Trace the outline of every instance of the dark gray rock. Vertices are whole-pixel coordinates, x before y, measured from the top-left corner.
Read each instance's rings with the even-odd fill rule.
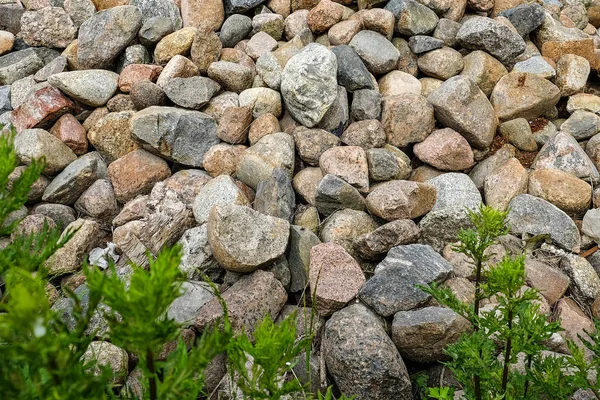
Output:
[[[144,22],[138,33],[138,39],[142,45],[150,47],[155,45],[164,37],[173,32],[173,24],[170,18],[163,16],[156,16],[148,19]]]
[[[490,18],[484,17],[473,17],[464,22],[457,34],[457,39],[463,47],[473,50],[482,50],[486,51],[499,60],[504,63],[511,63],[516,57],[524,52],[526,47],[525,42],[521,36],[511,30],[506,26],[499,23]]]
[[[432,297],[414,285],[426,285],[432,282],[440,282],[445,280],[453,270],[452,265],[447,261],[430,246],[418,244],[412,244],[393,247],[382,262],[378,264],[375,270],[375,275],[364,284],[359,293],[359,298],[376,311],[379,315],[387,317],[399,311],[408,311],[422,305]]]
[[[379,120],[381,115],[381,105],[383,97],[377,90],[367,89],[362,89],[354,92],[351,107],[351,116],[355,121],[370,120],[376,119]]]
[[[109,67],[119,55],[136,36],[142,24],[142,17],[138,8],[132,5],[126,6],[119,6],[104,10],[97,13],[83,23],[79,29],[78,40],[77,58],[79,63],[84,67],[89,69],[96,68],[104,69]]]
[[[363,61],[369,71],[375,75],[384,74],[396,68],[400,53],[390,41],[385,37],[379,33],[367,30],[363,30],[356,34],[349,43],[349,47],[355,50],[355,51]]]
[[[174,78],[169,80],[163,88],[165,93],[170,100],[181,107],[199,110],[210,101],[211,98],[220,91],[221,87],[218,83],[211,79],[206,77],[195,76],[187,78]]]
[[[31,48],[12,52],[0,57],[0,85],[9,85],[18,80],[26,77],[35,73],[45,65],[44,60],[35,50]]]
[[[133,85],[130,91],[130,98],[137,110],[141,110],[153,106],[161,106],[165,105],[167,101],[167,97],[163,89],[156,84],[150,81],[144,80]]]
[[[341,134],[348,124],[349,120],[349,107],[347,90],[342,86],[338,86],[337,95],[334,101],[326,113],[316,127],[338,134]]]
[[[227,18],[222,25],[220,32],[220,39],[224,48],[232,48],[242,40],[246,38],[248,34],[252,31],[252,19],[247,16],[240,14],[234,14]]]
[[[45,203],[46,204],[41,204],[35,207],[35,213],[46,216],[52,219],[57,225],[63,229],[76,220],[76,214],[74,209],[66,205],[61,204]]]
[[[385,9],[391,11],[396,18],[396,31],[401,34],[408,36],[428,34],[434,30],[438,22],[438,18],[435,12],[428,7],[414,0],[391,0],[385,7]]]
[[[419,242],[425,244],[432,246],[437,251],[441,251],[446,244],[456,242],[457,236],[461,229],[472,229],[473,226],[464,208],[451,207],[434,210],[425,215],[419,223],[421,234]]]
[[[171,22],[174,31],[181,29],[183,24],[178,5],[169,0],[131,0],[129,4],[136,7],[140,11],[142,18],[142,23],[146,23],[150,18],[160,16],[169,18]]]
[[[420,35],[415,36],[411,36],[408,41],[409,46],[414,54],[419,54],[424,53],[433,50],[441,48],[445,44],[443,40],[439,39],[430,36]]]
[[[517,30],[521,36],[525,36],[535,30],[544,22],[545,16],[545,11],[544,7],[536,3],[525,3],[501,12],[499,15],[507,18]]]
[[[389,180],[405,178],[400,176],[401,170],[400,161],[396,155],[390,151],[384,148],[371,148],[366,151],[369,170],[369,176],[372,181],[389,181]]]
[[[471,328],[469,321],[450,309],[441,307],[427,307],[412,311],[402,311],[395,314],[391,330],[391,338],[402,356],[412,361],[423,363],[448,360],[449,356],[445,352],[447,346],[457,342],[462,334],[468,332]]]
[[[350,92],[356,91],[362,89],[374,89],[374,84],[370,74],[367,68],[355,50],[348,46],[343,45],[331,48],[336,57],[338,62],[337,77],[338,83],[346,88]]]
[[[258,6],[266,0],[224,0],[225,11],[227,15],[236,14],[242,14],[249,10]]]
[[[60,174],[55,177],[45,190],[42,200],[44,201],[69,205],[73,204],[85,190],[89,188],[97,179],[108,179],[107,165],[98,152],[91,152],[80,157],[68,165]]]
[[[22,5],[15,3],[10,4],[0,4],[0,30],[5,30],[15,34],[19,33],[21,29],[21,25],[20,23],[21,17],[25,10]]]
[[[443,40],[446,46],[454,48],[458,46],[458,41],[456,40],[456,36],[461,26],[461,23],[446,18],[442,18],[439,20],[432,37]]]
[[[384,323],[374,314],[361,304],[353,304],[341,310],[335,312],[326,324],[323,339],[323,351],[328,372],[332,375],[336,384],[344,394],[362,399],[381,400],[407,400],[412,399],[410,379],[403,360],[386,332]]]
[[[255,210],[267,215],[287,220],[291,222],[293,218],[296,203],[295,198],[295,193],[290,179],[287,173],[280,168],[275,168],[271,177],[268,180],[259,182],[256,191],[254,206]]]
[[[159,107],[153,106],[138,112],[131,119],[132,136],[148,148],[174,161],[188,166],[201,167],[205,153],[214,145],[220,142],[216,134],[217,125],[215,119],[206,114],[198,111],[187,110],[170,107]]]
[[[551,240],[561,247],[569,251],[575,252],[579,252],[581,238],[577,227],[573,221],[568,215],[558,208],[545,200],[527,194],[523,194],[514,198],[509,204],[508,222],[512,233],[518,235],[548,235]]]
[[[334,175],[328,174],[323,177],[318,186],[315,198],[315,205],[321,214],[327,216],[339,210],[346,209],[350,209],[362,211],[366,209],[365,200],[358,190],[342,179]]]

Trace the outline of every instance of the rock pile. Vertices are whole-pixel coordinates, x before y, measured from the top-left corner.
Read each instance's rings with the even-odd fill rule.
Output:
[[[45,223],[81,229],[47,264],[53,274],[62,277],[59,287],[70,287],[85,300],[86,290],[80,269],[90,250],[114,243],[123,277],[128,275],[127,260],[145,266],[147,255],[179,242],[184,254],[180,267],[191,280],[169,314],[198,333],[220,315],[220,304],[197,280],[204,273],[221,286],[234,326],[251,332],[264,315],[287,315],[305,292],[314,294],[316,310],[326,321],[315,353],[339,389],[360,399],[412,399],[407,366],[444,360],[443,347],[471,328],[461,317],[435,303],[417,284],[442,283],[464,300],[474,297],[469,264],[451,249],[459,229],[471,226],[465,210],[484,203],[510,212],[511,234],[494,251],[519,251],[526,240],[542,234],[544,259],[527,261],[528,284],[542,292],[542,309],[562,321],[566,338],[590,328],[590,316],[600,317],[600,255],[592,250],[600,238],[600,188],[600,89],[596,78],[600,69],[600,1],[596,0],[126,0],[4,1],[0,1],[0,124],[16,127],[15,147],[22,165],[44,156],[47,167],[30,194],[28,206],[12,216],[23,219],[17,232],[33,232]],[[68,321],[74,305],[60,296],[54,306]],[[98,342],[110,360],[122,354],[108,342]],[[102,333],[103,322],[99,316],[93,322]],[[553,350],[565,353],[564,339]],[[314,382],[326,374],[316,368]],[[23,165],[10,177],[17,180]]]

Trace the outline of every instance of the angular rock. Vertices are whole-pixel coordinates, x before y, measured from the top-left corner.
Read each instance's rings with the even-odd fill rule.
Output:
[[[344,86],[347,90],[351,92],[363,89],[374,89],[374,85],[369,72],[367,68],[357,53],[352,47],[344,45],[332,47],[331,51],[335,54],[337,61],[337,76],[338,84]]]
[[[600,131],[600,117],[597,115],[588,111],[582,110],[576,110],[569,118],[560,125],[561,132],[567,133],[574,137],[578,141],[586,140],[590,138]]]
[[[301,52],[291,58],[283,70],[281,80],[281,92],[287,108],[291,115],[303,125],[310,128],[319,123],[333,103],[337,95],[337,61],[335,55],[323,46],[315,44],[310,44]]]
[[[597,182],[600,178],[598,171],[588,156],[575,139],[567,133],[560,132],[552,138],[548,140],[538,153],[531,166],[532,169],[549,169],[554,168],[571,174],[588,182]]]
[[[259,182],[269,179],[275,168],[282,168],[291,180],[295,160],[294,147],[294,141],[291,135],[281,132],[265,136],[254,145],[248,148],[241,157],[237,170],[237,175],[238,179],[253,188],[257,187]]]
[[[321,214],[327,216],[338,210],[347,209],[352,209],[362,211],[365,209],[365,200],[356,188],[355,188],[342,179],[334,175],[326,174],[320,182],[316,190],[315,201],[315,205]]]
[[[24,41],[30,46],[36,46],[54,48],[65,48],[76,38],[77,28],[63,7],[45,7],[36,11],[26,11],[21,18],[21,30],[20,34]]]
[[[429,95],[428,100],[434,107],[436,119],[446,126],[453,129],[463,135],[471,145],[477,149],[484,149],[490,145],[495,133],[498,121],[494,109],[485,95],[474,82],[465,76],[456,76],[446,81],[437,89]]]
[[[441,251],[446,244],[455,242],[457,236],[461,229],[472,229],[474,228],[463,207],[447,207],[433,210],[423,217],[419,223],[421,234],[419,242],[425,244],[432,246],[437,251]]]
[[[387,136],[387,142],[392,145],[398,147],[404,147],[412,143],[422,142],[433,131],[435,124],[434,111],[434,107],[428,102],[426,98],[418,94],[407,93],[401,95],[388,97],[384,99],[382,113],[382,123]]]
[[[197,167],[202,166],[203,157],[210,147],[219,142],[216,133],[217,124],[213,118],[208,115],[198,111],[185,110],[171,107],[161,107],[153,106],[138,112],[131,118],[131,129],[133,137],[149,148],[172,160],[182,164]]]
[[[350,396],[355,395],[359,398],[368,398],[374,400],[381,400],[393,398],[399,400],[407,400],[412,398],[410,380],[403,360],[387,334],[383,322],[365,306],[360,304],[354,304],[337,312],[326,322],[323,340],[324,357],[327,367],[341,391]],[[379,351],[373,352],[374,347]]]
[[[306,288],[309,282],[310,252],[312,248],[321,242],[319,238],[311,231],[301,226],[292,225],[290,231],[290,239],[288,249],[286,255],[288,261],[291,277],[290,292],[297,292]]]
[[[537,150],[538,146],[533,135],[528,121],[524,118],[519,118],[502,123],[499,127],[499,131],[502,135],[506,139],[519,150],[532,152]]]
[[[536,3],[524,3],[508,9],[499,13],[499,15],[507,18],[516,29],[521,36],[525,36],[535,30],[544,22],[545,16],[545,11],[543,7]]]
[[[117,89],[119,76],[111,71],[99,70],[86,70],[78,71],[64,72],[52,75],[48,78],[48,82],[53,86],[58,88],[72,98],[84,104],[96,107],[102,107],[113,96]]]
[[[355,146],[347,146],[343,147],[333,147],[323,152],[319,160],[319,164],[324,175],[331,174],[343,179],[350,184],[355,187],[360,191],[365,192],[369,191],[369,183],[368,166],[365,152],[362,148]]]
[[[355,35],[348,45],[356,52],[363,61],[370,72],[376,75],[384,74],[390,71],[396,67],[400,54],[398,50],[382,35],[376,32],[365,30]]]
[[[350,254],[355,258],[358,256],[353,244],[353,239],[363,234],[371,232],[378,228],[378,225],[373,218],[364,212],[350,209],[343,209],[345,210],[336,211],[323,221],[320,227],[320,237],[323,242],[332,242],[341,245]]]
[[[77,61],[83,68],[107,68],[136,36],[142,24],[142,15],[138,9],[133,5],[114,7],[97,13],[87,20],[80,26],[77,45]]]
[[[312,295],[316,302],[316,309],[321,316],[328,316],[344,307],[350,301],[355,298],[365,281],[363,273],[359,265],[343,247],[334,243],[321,243],[312,247],[310,251],[309,279]]]
[[[316,166],[319,165],[319,160],[322,154],[329,149],[338,146],[340,142],[340,140],[337,136],[322,129],[307,129],[303,127],[299,127],[294,130],[294,140],[298,154],[303,161],[310,165]]]
[[[270,263],[284,254],[288,243],[290,224],[285,220],[264,215],[247,207],[234,204],[222,205],[215,205],[210,212],[208,223],[208,235],[212,253],[216,260],[228,271],[244,273],[251,272]]]
[[[551,267],[539,261],[531,260],[526,260],[525,264],[526,280],[527,284],[533,288],[539,290],[551,306],[555,304],[565,293],[569,286],[570,282],[569,277],[557,269]]]
[[[500,120],[508,120],[519,118],[534,119],[547,112],[555,106],[560,98],[560,90],[553,84],[547,80],[535,74],[515,72],[512,72],[500,78],[492,93],[490,99]]]
[[[345,130],[341,137],[341,141],[348,146],[359,146],[366,150],[373,148],[383,147],[386,142],[386,136],[381,123],[375,119],[370,119],[353,123]],[[355,92],[355,101],[356,99],[356,95],[362,91]]]
[[[415,243],[418,238],[420,230],[416,224],[411,219],[401,219],[393,221],[381,226],[373,231],[359,236],[353,240],[353,244],[355,249],[362,258],[372,260],[376,260],[381,258],[392,248],[396,246]]]
[[[193,202],[193,212],[197,223],[201,225],[207,223],[212,209],[215,205],[221,205],[234,204],[246,206],[250,206],[250,203],[245,195],[235,183],[231,177],[227,175],[221,175],[207,182],[199,191]]]
[[[361,289],[359,295],[360,299],[375,310],[381,316],[388,317],[399,311],[406,311],[414,309],[422,305],[430,299],[430,295],[417,288],[418,284],[426,285],[433,282],[441,282],[448,278],[453,270],[453,266],[429,246],[418,244],[394,246],[388,253],[385,259],[376,266],[375,273],[365,284]]]
[[[527,194],[523,194],[514,198],[509,205],[510,210],[508,216],[508,221],[511,228],[511,232],[517,235],[522,235],[526,234],[531,235],[549,235],[550,239],[563,248],[569,251],[578,252],[580,245],[580,237],[579,232],[573,220],[562,211],[555,206],[545,200]]]
[[[178,323],[183,324],[187,324],[194,321],[197,316],[204,305],[211,301],[215,296],[211,288],[207,283],[198,281],[187,281],[182,283],[181,290],[181,295],[172,302],[167,311],[167,317],[174,320]]]
[[[472,328],[469,321],[450,309],[441,307],[426,307],[419,310],[411,311],[401,311],[395,314],[391,330],[391,337],[402,356],[410,360],[420,362],[431,362],[445,360],[449,358],[445,351],[448,345],[456,343],[463,334],[469,332]]]
[[[426,214],[432,209],[436,201],[436,189],[432,185],[411,181],[395,180],[379,184],[374,187],[366,198],[366,204],[369,211],[375,215],[388,221],[399,219],[412,219]]]
[[[395,0],[389,2],[385,8],[393,13],[396,18],[396,31],[403,35],[409,36],[422,35],[432,32],[435,28],[438,22],[438,18],[436,14],[433,10],[418,2],[413,0]]]
[[[484,50],[504,63],[510,63],[518,56],[524,52],[526,47],[523,38],[505,25],[486,17],[473,17],[464,22],[458,32],[456,38],[462,47],[474,50]]]
[[[186,230],[178,242],[182,247],[182,256],[179,268],[188,278],[201,277],[204,273],[212,280],[218,279],[223,271],[223,270],[213,256],[208,239],[208,228],[206,223],[202,225]]]
[[[580,257],[575,254],[566,254],[561,259],[559,268],[569,276],[571,283],[569,287],[575,301],[588,307],[600,296],[600,278],[590,263],[584,258]]]
[[[10,113],[10,121],[15,127],[18,132],[25,129],[47,126],[64,114],[75,111],[75,104],[57,89],[51,86],[47,86],[38,90],[23,103]]]
[[[251,336],[259,323],[268,315],[274,320],[286,302],[287,294],[280,282],[269,272],[259,270],[249,275],[244,276],[223,293],[222,297],[226,304],[230,321],[235,332],[241,332],[242,329]],[[218,299],[213,299],[202,308],[194,323],[194,327],[201,331],[215,323],[218,319],[223,317],[223,309]]]
[[[22,163],[27,165],[31,163],[33,159],[37,159],[41,157],[45,157],[45,167],[43,172],[49,175],[53,175],[61,171],[77,158],[73,151],[57,138],[46,131],[42,129],[26,129],[17,134],[14,140],[14,147],[19,158]]]
[[[44,266],[48,269],[48,273],[52,275],[63,275],[77,271],[81,269],[85,258],[89,251],[97,245],[100,234],[100,227],[98,223],[93,221],[82,219],[78,219],[65,228],[65,232],[63,232],[63,236],[70,232],[75,232],[71,239],[44,262]]]
[[[256,194],[254,202],[254,209],[266,215],[283,219],[292,222],[294,211],[296,205],[295,194],[291,181],[286,172],[279,168],[275,168],[271,177],[268,180],[259,182],[256,190]]]
[[[516,158],[512,157],[506,162],[495,169],[485,178],[484,185],[484,191],[486,204],[503,211],[507,210],[512,199],[521,194],[527,193],[528,183],[528,175],[527,171]]]
[[[569,96],[581,92],[584,88],[591,70],[589,61],[583,57],[572,54],[566,54],[559,59],[556,65],[556,84],[559,88],[561,92],[561,96]]]
[[[46,189],[42,198],[44,201],[68,205],[73,204],[80,196],[88,188],[98,179],[106,179],[108,176],[106,163],[102,159],[99,153],[95,152],[91,152],[84,155],[71,163],[58,175],[51,182]]]
[[[172,78],[163,88],[167,97],[176,104],[182,107],[199,110],[208,103],[211,98],[220,90],[220,85],[216,82],[209,78],[201,77],[192,77],[188,78]]]

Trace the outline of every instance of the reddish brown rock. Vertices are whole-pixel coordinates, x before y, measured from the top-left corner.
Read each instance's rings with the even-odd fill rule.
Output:
[[[108,172],[115,191],[115,195],[120,202],[124,203],[136,197],[137,195],[149,193],[154,184],[167,178],[171,175],[170,169],[165,160],[140,149],[127,154],[109,165]]]
[[[184,27],[196,27],[202,24],[206,25],[215,31],[219,30],[224,20],[224,8],[222,0],[181,0],[181,4],[180,9]]]
[[[563,298],[557,302],[554,314],[554,319],[560,322],[561,328],[564,330],[559,333],[565,338],[574,340],[580,347],[584,347],[578,336],[580,335],[589,340],[589,336],[584,331],[595,332],[595,328],[594,324],[591,320],[581,309],[574,300],[567,298]]]
[[[58,119],[49,132],[58,138],[64,143],[77,155],[82,155],[87,153],[88,147],[88,141],[87,141],[85,128],[81,124],[72,114],[65,114]]]
[[[333,243],[321,243],[311,248],[310,253],[309,279],[312,294],[316,301],[316,308],[319,314],[323,316],[327,316],[340,309],[357,296],[358,292],[366,280],[359,265],[349,253],[340,245]]]
[[[251,107],[228,107],[223,113],[219,121],[217,129],[217,136],[224,141],[231,144],[242,144],[247,141],[249,129],[252,122],[252,111]]]
[[[330,0],[321,0],[316,7],[312,8],[309,13],[307,19],[308,25],[312,32],[318,34],[324,32],[341,20],[344,12],[344,7],[340,4],[334,2]]]
[[[246,146],[238,145],[232,145],[221,143],[211,147],[204,156],[203,161],[203,167],[211,176],[215,177],[219,175],[234,175],[238,166],[240,157],[246,148]]]
[[[267,135],[282,131],[278,119],[274,115],[269,113],[263,114],[253,121],[250,127],[248,136],[250,141],[250,145],[253,145],[257,142],[263,137]]]
[[[62,94],[60,90],[52,86],[48,86],[37,91],[16,109],[12,111],[10,118],[17,131],[38,127],[43,127],[50,124],[64,114],[75,112],[76,106],[74,102]]]
[[[565,54],[572,54],[580,56],[588,60],[589,63],[592,70],[598,70],[600,67],[600,56],[596,51],[593,38],[588,39],[565,41],[548,41],[543,44],[541,50],[543,56],[551,59],[556,62]]]
[[[526,280],[527,284],[533,288],[539,290],[551,306],[562,297],[568,288],[570,282],[569,277],[560,271],[536,260],[527,260],[525,264]]]
[[[162,66],[145,64],[131,64],[124,68],[120,74],[118,82],[119,88],[123,93],[128,93],[133,85],[141,81],[148,80],[155,83],[163,69]]]
[[[484,187],[485,200],[486,204],[503,211],[507,209],[510,202],[514,197],[527,192],[528,179],[528,175],[526,170],[516,158],[513,157],[495,169],[485,178]]]
[[[435,131],[422,142],[415,145],[413,149],[416,156],[422,161],[440,170],[449,171],[461,171],[469,168],[474,164],[473,152],[466,139],[457,132],[450,128],[446,128]]]

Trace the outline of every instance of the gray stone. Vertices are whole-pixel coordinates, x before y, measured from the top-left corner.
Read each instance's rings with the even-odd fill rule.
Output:
[[[60,297],[51,308],[52,311],[56,312],[59,318],[65,323],[69,330],[73,331],[78,327],[78,323],[74,314],[76,306],[75,300],[69,297]],[[93,312],[89,325],[85,332],[86,335],[93,335],[99,337],[103,337],[108,331],[108,323],[101,313],[109,311],[108,307],[101,303],[99,308]],[[89,307],[90,295],[90,291],[86,284],[82,284],[73,291],[76,297],[79,299],[82,313],[86,313]]]
[[[525,36],[539,27],[545,21],[545,12],[544,7],[536,3],[525,3],[501,12],[499,15],[507,18],[516,29],[521,36]]]
[[[67,58],[63,56],[60,56],[55,58],[47,64],[37,72],[34,74],[33,79],[37,82],[42,82],[47,80],[49,76],[59,73],[64,72],[67,66]]]
[[[189,325],[194,321],[202,307],[214,298],[216,297],[208,283],[196,281],[187,281],[182,283],[181,290],[181,295],[174,300],[170,305],[167,311],[167,317],[181,324]]]
[[[453,207],[460,208],[467,208],[476,210],[482,202],[482,198],[480,193],[474,183],[468,175],[461,173],[446,173],[426,181],[435,187],[437,192],[436,202],[432,210],[436,210]]]
[[[228,175],[221,175],[206,183],[199,191],[193,203],[193,211],[197,224],[205,224],[208,220],[211,211],[213,206],[230,204],[247,205],[251,205],[246,196],[236,184],[232,178]]]
[[[220,39],[224,48],[233,48],[239,42],[247,37],[252,30],[252,20],[247,16],[240,14],[233,14],[226,19],[223,24],[220,31]]]
[[[403,219],[390,222],[377,228],[371,232],[363,234],[355,238],[353,242],[355,249],[362,258],[370,260],[378,260],[384,257],[389,250],[393,247],[401,245],[405,245],[415,243],[419,236],[420,231],[417,225],[410,219]]]
[[[108,176],[106,164],[97,152],[91,152],[80,157],[68,165],[60,174],[55,177],[45,190],[42,200],[44,201],[69,205],[73,204],[89,186],[98,179],[106,179]]]
[[[381,105],[383,98],[381,94],[377,90],[365,89],[354,91],[351,107],[351,116],[355,121],[370,120],[378,120],[381,116]]]
[[[281,92],[287,108],[291,115],[305,127],[312,127],[319,123],[335,100],[338,92],[337,79],[337,61],[335,55],[324,46],[316,44],[309,44],[304,50],[292,57],[286,65],[282,73],[281,82]]]
[[[148,19],[143,23],[138,33],[138,39],[142,45],[150,47],[155,45],[163,38],[173,32],[174,28],[171,19],[165,16],[156,16]]]
[[[216,260],[228,271],[245,273],[253,271],[274,261],[283,255],[287,247],[289,236],[290,224],[282,219],[264,215],[247,207],[234,204],[218,206],[212,208],[208,222],[208,236],[211,249]]]
[[[197,76],[186,78],[173,78],[166,83],[163,89],[168,98],[177,105],[182,107],[199,110],[210,101],[213,96],[219,92],[221,88],[219,84],[210,78]]]
[[[408,42],[411,49],[413,53],[418,54],[424,53],[433,50],[441,48],[445,44],[443,40],[439,39],[430,36],[420,35],[415,36],[411,36]]]
[[[180,13],[179,7],[173,2],[169,0],[130,0],[129,4],[136,7],[141,14],[142,23],[146,23],[150,18],[160,16],[170,18],[174,31],[181,29],[183,25],[183,22]]]
[[[545,79],[553,79],[556,75],[556,69],[552,66],[540,55],[531,57],[526,60],[516,63],[511,71],[518,72],[522,72],[535,74]]]
[[[357,189],[342,179],[334,175],[328,174],[323,177],[318,186],[315,198],[315,205],[321,214],[327,216],[339,210],[346,209],[350,209],[362,211],[366,208],[364,199]]]
[[[45,167],[43,172],[48,175],[53,175],[61,171],[77,158],[73,151],[55,136],[42,129],[27,129],[18,133],[14,140],[14,147],[19,158],[23,164],[30,164],[33,159],[45,157]]]
[[[291,224],[289,245],[286,254],[291,275],[291,281],[289,290],[292,292],[297,292],[305,289],[308,284],[308,274],[310,262],[310,249],[320,243],[320,239],[311,231],[303,227]]]
[[[121,54],[118,59],[116,69],[116,73],[121,73],[125,67],[129,65],[136,64],[151,64],[151,58],[149,53],[147,49],[143,45],[137,44],[135,45],[127,46]]]
[[[86,68],[107,68],[136,36],[142,24],[142,17],[138,8],[133,5],[119,6],[100,11],[84,22],[80,27],[78,37],[77,60],[80,65]],[[173,2],[170,3],[176,8]]]
[[[472,229],[473,226],[464,208],[449,207],[435,210],[430,212],[421,219],[419,226],[421,230],[420,243],[431,245],[437,251],[441,251],[446,244],[456,242],[457,236],[461,229]]]
[[[53,86],[58,88],[72,98],[84,104],[96,107],[100,107],[106,104],[116,91],[118,86],[118,81],[119,75],[111,71],[99,70],[84,70],[80,71],[63,72],[52,75],[48,78],[48,82]]]
[[[440,39],[444,42],[446,46],[452,47],[454,48],[458,46],[458,41],[456,40],[456,36],[461,26],[461,24],[457,22],[450,19],[445,18],[441,18],[438,23],[433,34],[434,38]]]
[[[426,285],[435,282],[439,283],[447,279],[453,270],[453,266],[429,246],[417,244],[394,246],[388,253],[385,259],[377,265],[374,276],[365,283],[359,293],[359,298],[377,312],[380,316],[388,317],[399,311],[407,311],[419,307],[429,300],[431,296],[415,286],[419,284]]]
[[[21,17],[25,10],[21,4],[8,2],[10,4],[0,4],[0,29],[8,31],[16,35],[21,30],[20,21]]]
[[[586,259],[574,254],[567,254],[561,258],[560,265],[560,269],[564,271],[569,277],[571,282],[569,288],[574,299],[578,303],[590,307],[600,295],[600,278],[590,263]]]
[[[220,143],[217,134],[217,122],[207,114],[197,111],[187,110],[170,107],[163,107],[153,106],[138,112],[131,119],[132,136],[148,148],[159,153],[165,157],[182,164],[201,168],[205,153],[214,145]]]
[[[295,198],[295,193],[290,179],[287,172],[279,168],[275,168],[271,177],[264,181],[259,182],[256,189],[256,193],[254,201],[254,209],[266,215],[283,219],[291,222],[293,218],[296,203]]]
[[[112,184],[106,179],[98,179],[89,186],[81,195],[77,200],[74,205],[79,214],[87,217],[99,223],[103,229],[110,230],[113,218],[119,213],[119,208]]]
[[[409,176],[403,176],[405,171],[401,170],[400,161],[397,156],[386,148],[371,148],[366,151],[369,173],[369,178],[373,181],[387,181],[395,179],[403,179]]]
[[[291,180],[294,167],[295,159],[295,153],[294,140],[292,136],[283,132],[263,136],[256,144],[248,148],[242,155],[238,165],[236,174],[238,179],[253,188],[257,188],[259,182],[269,179],[272,175],[275,168],[282,168]]]
[[[10,85],[6,85],[4,86],[0,86],[0,113],[2,113],[13,110],[12,109],[11,104],[11,96],[10,98],[11,91],[11,87]]]
[[[464,22],[457,34],[457,39],[463,47],[473,50],[484,50],[504,63],[510,63],[519,55],[525,51],[526,46],[523,38],[505,25],[486,17],[473,17]]]
[[[133,85],[130,91],[130,99],[138,110],[142,110],[154,106],[162,106],[167,104],[167,98],[163,89],[158,85],[150,81],[142,81]]]
[[[62,238],[69,233],[74,233],[67,243],[50,256],[44,263],[43,266],[48,269],[49,275],[58,276],[68,274],[81,270],[85,259],[90,251],[99,244],[101,233],[99,224],[94,221],[83,219],[78,219],[65,228],[65,231],[61,234]]]
[[[213,256],[208,240],[208,228],[206,223],[202,225],[186,230],[182,236],[178,243],[182,246],[182,255],[181,262],[179,266],[180,270],[185,273],[188,278],[202,278],[203,275],[207,275],[209,279],[213,281],[219,278],[222,274],[223,270]]]
[[[370,74],[367,68],[355,50],[349,46],[344,45],[332,47],[332,51],[335,55],[337,59],[337,77],[338,83],[346,88],[349,92],[357,91],[363,89],[374,89],[374,84]]]
[[[79,28],[83,22],[84,22],[89,18],[96,12],[96,8],[94,4],[91,0],[64,0],[64,9],[71,19],[75,27]]]
[[[548,140],[538,153],[531,166],[532,169],[537,169],[552,168],[564,171],[589,182],[598,182],[600,175],[593,163],[574,137],[567,133],[560,132],[552,138]]]
[[[0,57],[0,85],[10,85],[14,82],[35,73],[44,66],[44,61],[33,48],[26,49],[12,52]]]
[[[560,129],[561,132],[567,133],[574,137],[578,141],[586,140],[590,138],[600,131],[600,116],[585,110],[575,110],[569,118],[561,124]]]
[[[375,75],[384,74],[396,68],[400,53],[386,37],[376,32],[367,30],[363,30],[356,34],[349,43],[349,47],[355,50],[366,66],[369,71]]]
[[[236,14],[242,14],[249,10],[258,6],[266,0],[224,0],[225,11],[227,15]]]
[[[349,254],[358,259],[358,254],[354,247],[353,240],[360,235],[371,232],[378,228],[378,223],[367,213],[360,211],[348,209],[345,209],[335,212],[325,219],[320,226],[320,239],[324,242],[332,242],[341,245]]]
[[[538,145],[532,133],[529,122],[524,118],[518,118],[500,124],[499,129],[500,134],[519,150],[526,151],[537,151]]]
[[[423,363],[448,360],[449,356],[445,352],[447,346],[456,343],[461,335],[471,330],[471,325],[468,320],[448,308],[438,307],[427,307],[414,311],[402,311],[395,314],[391,329],[391,338],[402,356],[412,361]]]
[[[381,400],[408,400],[413,398],[411,391],[411,385],[407,370],[401,357],[387,333],[383,322],[365,306],[361,304],[353,304],[333,314],[326,324],[323,339],[323,351],[328,372],[332,375],[336,384],[344,394],[362,399]]]
[[[569,251],[579,252],[580,242],[581,241],[578,229],[572,219],[564,212],[552,204],[542,199],[527,194],[523,194],[514,198],[509,204],[510,210],[508,216],[509,225],[513,234],[520,235],[548,235],[550,239],[563,248]]]
[[[428,7],[414,0],[391,0],[385,7],[385,9],[391,11],[396,18],[396,31],[403,35],[410,36],[428,34],[434,30],[438,22],[438,18],[435,12]]]
[[[338,86],[337,91],[337,95],[334,101],[319,123],[318,122],[317,127],[322,129],[340,134],[348,124],[349,120],[349,112],[348,95],[346,89],[342,86]]]
[[[466,76],[456,76],[449,79],[429,95],[428,100],[434,107],[436,119],[444,125],[455,130],[465,137],[472,146],[478,149],[485,149],[490,145],[495,134],[498,121],[493,107],[485,95],[473,81]]]
[[[469,176],[474,183],[478,190],[483,190],[485,180],[492,171],[503,164],[515,155],[515,148],[511,145],[505,145],[492,155],[483,160],[476,165],[474,167],[469,174]]]
[[[57,226],[63,229],[76,220],[76,214],[74,209],[66,205],[58,204],[44,203],[46,204],[40,204],[35,207],[35,213],[46,216],[50,218],[55,222]]]
[[[256,72],[268,86],[272,89],[277,90],[280,88],[281,80],[282,68],[279,62],[272,52],[268,52],[260,56],[256,62]]]

